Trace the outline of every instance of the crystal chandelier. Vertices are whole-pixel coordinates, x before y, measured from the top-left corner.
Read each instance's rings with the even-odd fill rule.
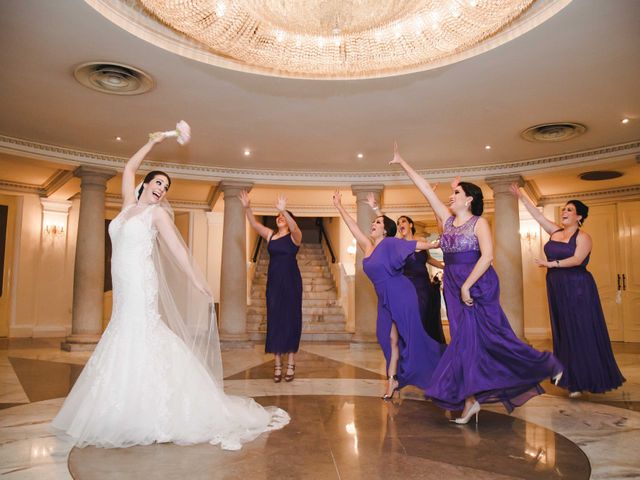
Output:
[[[208,56],[217,57],[221,65],[251,72],[288,77],[324,79],[368,78],[395,75],[428,69],[458,61],[494,47],[511,39],[545,20],[568,4],[572,0],[135,0],[143,11],[206,52]],[[517,23],[526,24],[518,33],[511,31]],[[101,0],[85,0],[92,4]]]

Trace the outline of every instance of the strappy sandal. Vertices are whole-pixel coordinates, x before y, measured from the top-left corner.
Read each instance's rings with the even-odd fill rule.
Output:
[[[281,365],[276,364],[274,367],[274,372],[273,381],[276,383],[280,383],[282,380],[282,365],[280,364]]]
[[[287,372],[284,378],[284,379],[286,382],[290,382],[294,380],[295,374],[295,364],[288,364],[287,367]],[[290,369],[292,372],[290,375],[288,372]]]
[[[400,392],[399,386],[396,386],[392,391],[390,395],[389,395],[385,393],[381,398],[382,399],[386,401],[388,401],[392,400],[397,390],[398,394],[399,395],[400,395],[399,390]],[[398,381],[398,378],[396,374],[392,376],[388,376],[388,380],[391,381],[395,381],[397,385]]]

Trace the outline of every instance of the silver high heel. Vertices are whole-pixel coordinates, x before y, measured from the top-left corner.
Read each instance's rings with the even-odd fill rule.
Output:
[[[458,424],[462,424],[462,425],[466,424],[470,421],[471,417],[475,415],[476,426],[478,423],[478,415],[481,408],[480,404],[476,401],[470,408],[467,413],[464,417],[460,417],[450,421]]]
[[[553,384],[556,386],[558,386],[561,379],[563,375],[563,371],[561,371],[553,377],[552,378]]]
[[[397,390],[399,396],[399,385],[392,390],[392,391],[391,395],[384,394],[381,398],[382,399],[386,401],[392,400]],[[397,375],[393,375],[388,377],[388,380],[393,380],[397,382],[399,380],[398,379]]]

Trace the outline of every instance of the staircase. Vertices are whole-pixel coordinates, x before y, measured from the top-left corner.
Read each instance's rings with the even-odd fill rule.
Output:
[[[347,341],[351,339],[352,333],[346,331],[346,321],[343,309],[337,295],[337,289],[325,254],[320,244],[302,243],[297,256],[298,265],[301,272],[303,283],[302,322],[302,340],[313,341]],[[263,242],[259,253],[250,294],[250,303],[247,309],[247,330],[252,340],[264,340],[266,333],[266,286],[269,257],[266,247],[266,242]]]

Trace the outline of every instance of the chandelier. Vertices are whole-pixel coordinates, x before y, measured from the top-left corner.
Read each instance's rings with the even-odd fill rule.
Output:
[[[205,52],[191,57],[232,68],[275,76],[322,79],[347,79],[380,77],[419,71],[455,62],[490,49],[519,35],[539,24],[568,4],[572,0],[134,0],[143,12]],[[89,3],[101,3],[101,0],[85,0]],[[118,0],[130,4],[133,0]]]

